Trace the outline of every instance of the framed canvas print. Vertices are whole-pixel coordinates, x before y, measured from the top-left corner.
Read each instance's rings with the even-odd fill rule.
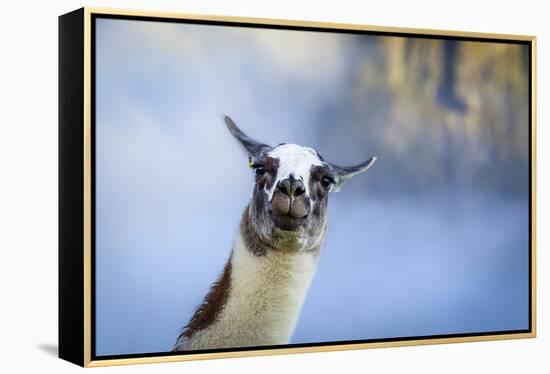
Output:
[[[85,367],[150,362],[535,337],[535,37],[276,20],[85,8],[61,16],[59,20],[59,356]]]

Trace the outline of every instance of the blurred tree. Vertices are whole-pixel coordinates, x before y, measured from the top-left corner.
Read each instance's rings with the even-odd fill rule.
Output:
[[[360,160],[366,153],[380,156],[378,168],[372,168],[378,177],[363,180],[371,189],[386,193],[409,191],[433,191],[440,188],[512,194],[526,193],[528,188],[529,136],[529,56],[527,46],[509,43],[469,42],[416,38],[358,36],[348,63],[348,79],[338,102],[327,103],[319,113],[319,122],[323,127],[321,143],[326,148],[346,150],[329,156],[337,162],[347,162],[351,159]]]

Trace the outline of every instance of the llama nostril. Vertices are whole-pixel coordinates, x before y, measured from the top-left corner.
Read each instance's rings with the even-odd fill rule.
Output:
[[[277,187],[282,193],[289,197],[292,197],[292,183],[289,179],[285,179],[285,180],[279,182],[279,184]]]
[[[294,192],[294,197],[297,197],[303,195],[305,193],[305,189],[301,186],[297,186]]]
[[[277,186],[278,190],[287,196],[291,198],[300,196],[305,193],[305,189],[303,184],[301,180],[295,179],[292,175],[287,179],[283,180],[279,182]]]
[[[287,179],[285,180],[284,180],[279,183],[277,188],[285,195],[290,197],[291,195],[291,184],[289,180]]]

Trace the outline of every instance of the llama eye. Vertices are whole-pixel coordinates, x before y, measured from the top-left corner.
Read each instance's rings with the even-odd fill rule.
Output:
[[[321,179],[321,185],[324,189],[328,190],[332,184],[333,182],[333,181],[330,177],[326,177],[326,176]]]
[[[257,176],[261,176],[261,175],[265,174],[266,170],[263,164],[259,163],[254,163],[249,166],[254,169]]]

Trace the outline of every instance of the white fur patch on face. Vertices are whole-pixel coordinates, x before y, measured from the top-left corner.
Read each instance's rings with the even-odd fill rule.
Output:
[[[316,151],[310,148],[294,144],[284,144],[275,148],[268,153],[268,156],[279,160],[279,164],[277,172],[276,180],[271,189],[266,191],[269,197],[270,202],[272,198],[277,185],[280,181],[289,178],[291,174],[296,179],[301,179],[304,185],[306,192],[306,196],[310,196],[309,186],[309,182],[312,166],[322,166],[323,162],[319,158]]]

